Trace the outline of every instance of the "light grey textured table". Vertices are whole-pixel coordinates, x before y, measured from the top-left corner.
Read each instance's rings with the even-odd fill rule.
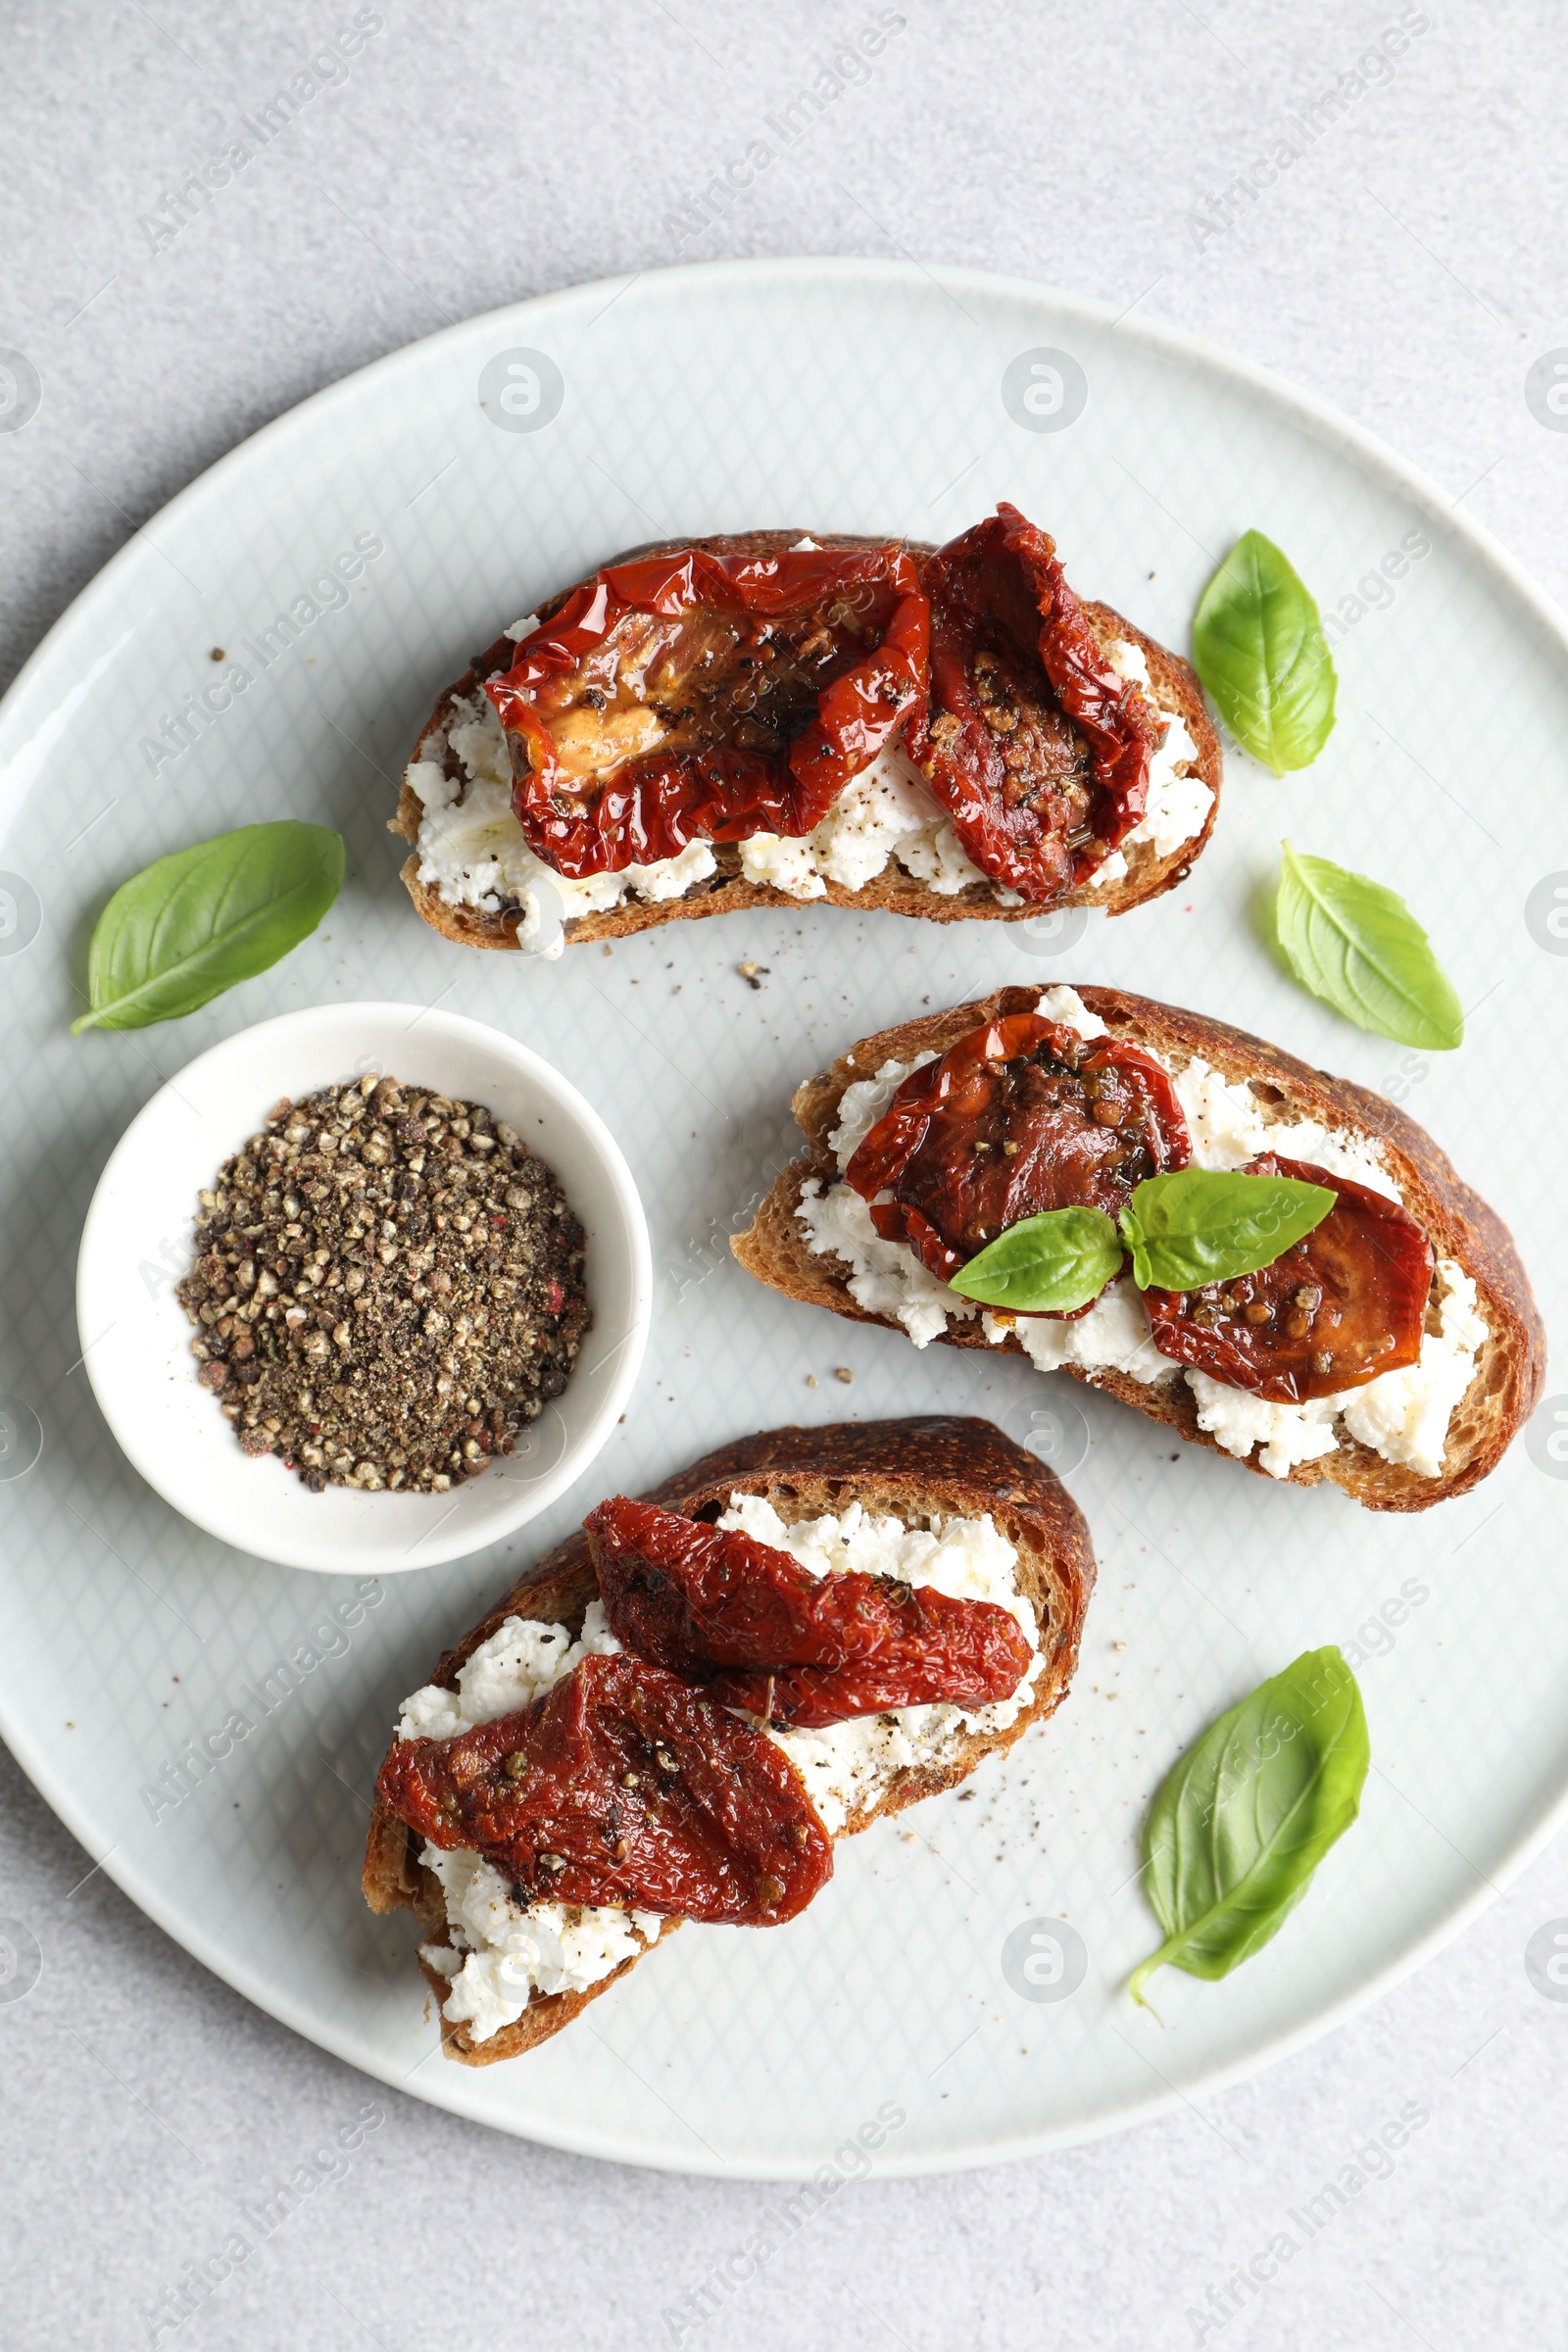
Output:
[[[0,662],[7,676],[104,560],[201,467],[302,396],[448,320],[570,281],[727,254],[893,253],[1023,274],[1194,328],[1322,395],[1426,467],[1561,595],[1568,443],[1526,405],[1530,363],[1565,339],[1561,125],[1568,49],[1551,0],[1483,9],[1154,0],[1136,8],[822,5],[524,5],[276,0],[12,0],[4,15],[0,343],[25,352],[43,384],[38,415],[0,441]],[[917,2183],[864,2183],[840,2194],[743,2283],[722,2283],[776,2191],[619,2171],[504,2140],[367,2082],[242,2002],[162,1937],[89,1863],[0,1752],[0,1913],[27,1921],[45,1955],[37,1986],[0,2011],[2,2338],[38,2347],[496,2344],[904,2345],[1363,2347],[1562,2344],[1560,2172],[1568,2151],[1568,2008],[1535,1992],[1521,1963],[1527,1937],[1568,1907],[1568,1840],[1558,1840],[1463,1939],[1352,2027],[1208,2106],[1054,2160]],[[269,2192],[368,2101],[379,2119],[355,2154],[177,2328],[157,2308]],[[358,22],[365,45],[228,185],[198,205],[179,185],[340,30]],[[704,196],[772,114],[814,86],[862,25],[882,21],[888,45],[747,188]],[[1428,2117],[1393,2165],[1314,2229],[1306,2201],[1411,2101]],[[1396,67],[1357,64],[1399,22],[1411,34]]]

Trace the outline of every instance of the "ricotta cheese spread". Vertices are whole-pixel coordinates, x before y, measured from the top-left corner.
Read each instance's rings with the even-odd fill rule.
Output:
[[[1000,1346],[1010,1331],[1038,1369],[1117,1370],[1149,1386],[1185,1377],[1196,1399],[1199,1423],[1223,1450],[1245,1459],[1257,1445],[1260,1467],[1283,1479],[1296,1464],[1332,1453],[1341,1442],[1337,1425],[1392,1462],[1439,1478],[1449,1418],[1469,1386],[1489,1327],[1477,1309],[1475,1285],[1455,1260],[1439,1259],[1434,1297],[1439,1329],[1425,1333],[1418,1364],[1381,1375],[1364,1387],[1298,1405],[1270,1403],[1173,1363],[1155,1348],[1143,1299],[1128,1274],[1111,1284],[1085,1317],[1065,1322],[984,1311],[929,1273],[906,1244],[877,1237],[864,1199],[843,1182],[825,1188],[814,1178],[805,1185],[797,1215],[814,1254],[833,1254],[850,1266],[850,1294],[865,1310],[896,1320],[921,1348],[956,1321],[979,1319],[986,1340]],[[1265,1151],[1316,1165],[1397,1200],[1399,1197],[1377,1139],[1304,1119],[1274,1120],[1245,1083],[1228,1081],[1200,1056],[1172,1075],[1199,1167],[1236,1169]],[[869,1079],[852,1084],[840,1100],[840,1123],[828,1139],[842,1171],[906,1076],[936,1056],[926,1052],[906,1063],[890,1059]],[[1067,986],[1043,991],[1039,1010],[1088,1039],[1105,1034],[1104,1025]]]
[[[693,841],[675,858],[576,879],[562,876],[532,854],[513,810],[511,755],[500,719],[486,696],[460,697],[445,723],[424,739],[405,777],[422,807],[416,845],[417,879],[448,904],[494,915],[513,903],[523,908],[517,944],[552,959],[563,952],[562,921],[612,908],[630,897],[653,903],[678,898],[716,871],[711,845]],[[797,839],[760,832],[738,845],[743,878],[804,902],[823,896],[829,883],[856,892],[884,871],[891,858],[937,896],[950,897],[987,879],[965,851],[898,735],[843,790],[812,834]],[[1212,797],[1200,778],[1177,777],[1175,767],[1197,756],[1179,715],[1167,711],[1166,737],[1152,765],[1148,812],[1129,841],[1152,840],[1162,854],[1201,831]],[[1148,684],[1143,650],[1121,640],[1109,652],[1120,672]],[[1117,851],[1095,873],[1096,883],[1126,872],[1126,858]],[[529,613],[504,633],[519,643],[539,624]],[[450,751],[462,774],[448,775],[445,755]],[[1002,904],[1018,904],[1015,894],[998,889]]]
[[[1009,1610],[1027,1635],[1033,1655],[1024,1679],[1010,1697],[970,1712],[947,1703],[914,1707],[814,1730],[767,1733],[796,1766],[826,1828],[836,1835],[853,1813],[876,1802],[900,1768],[938,1761],[964,1732],[1006,1729],[1028,1703],[1043,1661],[1034,1612],[1017,1586],[1017,1553],[986,1515],[913,1527],[852,1503],[844,1513],[787,1524],[765,1499],[736,1492],[718,1527],[740,1529],[788,1552],[816,1577],[858,1571],[934,1588],[954,1597],[991,1601]],[[519,1902],[506,1877],[469,1848],[443,1850],[426,1843],[419,1856],[443,1886],[450,1943],[421,1945],[421,1957],[451,1984],[442,2013],[481,2042],[520,2016],[532,1994],[587,1989],[659,1937],[662,1915],[635,1910]],[[460,1669],[456,1692],[427,1685],[403,1703],[397,1737],[446,1739],[527,1705],[567,1676],[585,1655],[616,1653],[621,1647],[595,1600],[575,1642],[565,1626],[509,1617]]]
[[[953,1597],[993,1602],[1013,1614],[1031,1644],[1032,1662],[1013,1695],[970,1712],[943,1702],[856,1718],[819,1729],[768,1733],[796,1766],[826,1828],[836,1836],[854,1813],[875,1805],[900,1768],[937,1763],[964,1732],[1006,1729],[1028,1704],[1043,1662],[1034,1611],[1018,1589],[1016,1549],[997,1531],[989,1514],[911,1528],[894,1516],[868,1514],[853,1502],[844,1513],[790,1523],[781,1519],[766,1498],[735,1493],[718,1528],[737,1529],[788,1552],[816,1577],[854,1572],[891,1577],[908,1585],[929,1587]]]
[[[1143,686],[1153,710],[1167,720],[1163,737],[1151,760],[1145,815],[1118,849],[1109,854],[1090,878],[1095,889],[1127,875],[1127,850],[1148,844],[1161,859],[1202,831],[1215,797],[1197,770],[1198,751],[1180,713],[1165,709],[1155,698],[1143,647],[1126,640],[1113,642],[1107,649],[1108,662],[1118,674]],[[1185,765],[1193,770],[1187,774],[1177,772]]]
[[[987,878],[965,853],[952,825],[935,801],[900,736],[895,736],[875,760],[846,785],[811,835],[794,839],[760,833],[739,844],[742,872],[749,882],[771,885],[802,901],[822,897],[829,881],[854,892],[884,871],[891,858],[937,895],[951,896]]]

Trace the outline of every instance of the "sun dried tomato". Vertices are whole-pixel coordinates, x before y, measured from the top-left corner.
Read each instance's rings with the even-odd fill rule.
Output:
[[[1249,1162],[1247,1173],[1292,1177],[1333,1189],[1338,1204],[1310,1234],[1258,1273],[1180,1295],[1151,1288],[1143,1294],[1157,1348],[1175,1360],[1271,1402],[1301,1402],[1362,1386],[1384,1373],[1418,1362],[1434,1265],[1433,1248],[1424,1229],[1397,1201],[1319,1167],[1267,1154]]]
[[[703,1683],[721,1701],[781,1725],[817,1727],[887,1709],[946,1701],[974,1708],[1012,1694],[1034,1654],[1018,1621],[1005,1608],[854,1571],[819,1579],[785,1551],[735,1530],[725,1531],[622,1496],[598,1505],[585,1522],[609,1624],[625,1645],[690,1681]]]
[[[1137,1184],[1152,1174],[1189,1164],[1192,1143],[1168,1073],[1152,1055],[1110,1038],[1085,1041],[1066,1025],[1021,1013],[980,1027],[901,1083],[885,1114],[863,1139],[845,1169],[846,1181],[867,1200],[874,1228],[883,1239],[906,1241],[931,1272],[945,1281],[1007,1227],[1026,1217],[1063,1206],[1094,1206],[1114,1217]]]
[[[528,1707],[445,1740],[396,1741],[379,1775],[378,1792],[399,1817],[438,1848],[473,1848],[513,1882],[521,1900],[644,1909],[709,1923],[773,1925],[797,1915],[832,1874],[831,1840],[796,1770],[777,1745],[686,1683],[638,1657],[587,1656],[564,1681]]]
[[[921,577],[931,605],[931,686],[926,722],[910,728],[910,747],[971,858],[991,877],[1034,904],[1053,905],[1088,876],[1143,817],[1147,805],[1150,758],[1162,730],[1142,689],[1112,669],[1056,560],[1054,541],[1009,505],[1001,504],[996,514],[950,542],[925,563]]]
[[[606,567],[519,647],[512,670],[485,686],[513,744],[514,811],[531,848],[556,871],[574,878],[672,857],[694,840],[734,842],[762,831],[802,837],[819,823],[846,781],[873,760],[902,720],[923,703],[928,675],[928,608],[911,556],[895,545],[719,557],[695,548]]]

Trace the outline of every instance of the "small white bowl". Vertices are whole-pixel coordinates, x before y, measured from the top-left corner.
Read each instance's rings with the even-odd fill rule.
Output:
[[[346,1573],[398,1573],[459,1558],[501,1540],[535,1517],[585,1470],[614,1428],[640,1370],[651,1319],[652,1278],[648,1232],[632,1176],[610,1131],[580,1094],[536,1054],[483,1023],[407,1004],[347,1004],[293,1012],[243,1031],[190,1062],[147,1102],[110,1156],[88,1209],[78,1257],[76,1306],[84,1364],[105,1419],[133,1466],[179,1513],[227,1544],[281,1565]],[[485,1105],[516,1130],[555,1172],[587,1236],[586,1284],[594,1320],[563,1396],[519,1436],[517,1450],[445,1495],[368,1493],[333,1485],[315,1495],[274,1456],[247,1457],[212,1395],[198,1385],[191,1327],[174,1290],[191,1265],[197,1196],[284,1095],[296,1099],[370,1070]]]

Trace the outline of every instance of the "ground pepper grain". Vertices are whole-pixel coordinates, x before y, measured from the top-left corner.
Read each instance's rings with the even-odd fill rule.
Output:
[[[518,1430],[563,1392],[591,1319],[583,1284],[584,1237],[551,1170],[484,1107],[374,1075],[280,1104],[199,1197],[195,1264],[177,1294],[194,1326],[200,1382],[213,1392],[247,1454],[277,1453],[313,1493],[332,1485],[440,1494],[514,1448]]]

